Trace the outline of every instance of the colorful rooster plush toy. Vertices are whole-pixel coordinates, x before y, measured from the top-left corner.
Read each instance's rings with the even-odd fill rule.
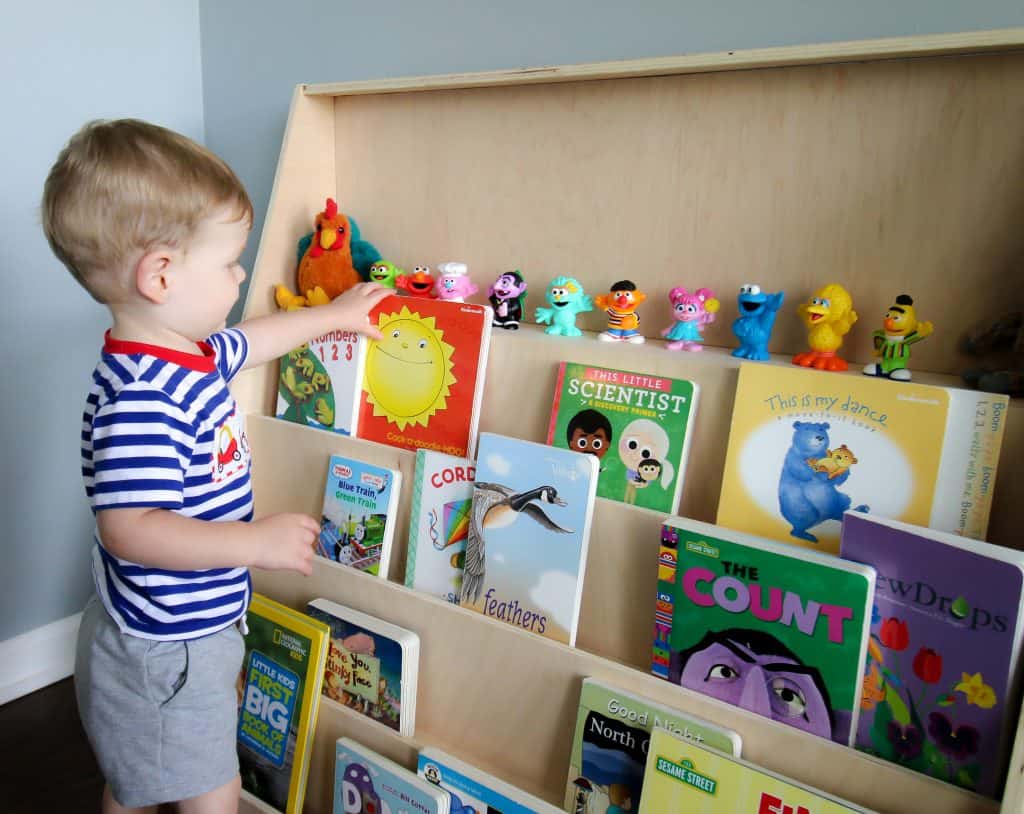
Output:
[[[361,239],[356,221],[340,212],[334,199],[328,198],[324,210],[315,217],[315,231],[299,241],[299,261],[297,273],[298,294],[294,294],[283,284],[275,289],[275,298],[279,307],[290,310],[304,306],[325,304],[364,279],[371,265],[380,259],[380,254],[372,244]]]

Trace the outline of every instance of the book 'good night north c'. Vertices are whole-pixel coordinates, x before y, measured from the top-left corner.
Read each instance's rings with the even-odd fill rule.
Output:
[[[872,567],[675,516],[664,521],[660,550],[652,672],[672,683],[844,745],[853,745],[860,705],[862,668],[867,648],[876,575]]]
[[[717,524],[837,555],[842,514],[851,509],[979,539],[985,538],[1008,402],[1003,395],[803,369],[788,365],[745,363],[740,368],[717,518]]]

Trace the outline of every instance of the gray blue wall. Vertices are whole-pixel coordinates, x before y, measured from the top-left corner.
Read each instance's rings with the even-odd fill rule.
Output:
[[[249,0],[102,0],[93,4],[52,0],[45,4],[5,3],[0,32],[0,107],[5,125],[0,131],[0,274],[4,283],[2,473],[0,513],[6,520],[0,583],[0,641],[79,611],[91,590],[87,563],[90,522],[78,473],[78,434],[82,400],[106,320],[104,312],[76,287],[50,255],[38,226],[37,207],[43,178],[58,149],[75,128],[89,118],[130,115],[148,118],[202,139],[225,158],[247,184],[257,209],[256,234],[262,225],[293,87],[297,84],[635,58],[734,49],[1024,26],[1024,4],[1019,0],[715,0],[650,0],[634,3],[603,0],[478,0],[380,0],[376,3]],[[247,255],[251,266],[257,241],[252,239]]]

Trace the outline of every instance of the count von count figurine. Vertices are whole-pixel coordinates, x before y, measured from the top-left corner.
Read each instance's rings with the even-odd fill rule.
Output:
[[[545,298],[551,308],[538,307],[535,312],[536,322],[550,326],[545,329],[547,334],[575,337],[582,336],[582,331],[575,325],[578,314],[593,310],[593,303],[590,296],[585,293],[579,281],[571,277],[561,276],[552,280],[545,293]]]
[[[740,315],[734,322],[732,328],[733,332],[740,342],[740,346],[732,351],[732,356],[757,361],[764,361],[770,358],[767,348],[777,313],[784,300],[784,292],[764,294],[758,284],[745,284],[740,287],[737,302]]]
[[[517,330],[523,317],[523,304],[527,291],[527,284],[518,269],[501,274],[488,289],[488,297],[494,312],[493,322],[494,326],[509,330]]]
[[[914,307],[913,300],[909,295],[900,294],[885,313],[882,330],[873,331],[874,354],[880,358],[879,362],[866,365],[862,371],[865,375],[886,377],[897,381],[910,381],[912,377],[907,365],[911,355],[910,346],[928,337],[933,331],[933,323],[918,320]]]

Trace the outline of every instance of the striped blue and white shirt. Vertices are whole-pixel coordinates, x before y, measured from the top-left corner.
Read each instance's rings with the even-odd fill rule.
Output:
[[[82,434],[82,472],[93,513],[106,508],[157,507],[207,521],[251,520],[253,510],[249,449],[243,419],[226,385],[243,367],[249,349],[243,332],[233,329],[218,333],[198,345],[200,356],[145,344],[112,339],[108,333],[84,411]],[[151,568],[117,558],[105,549],[97,529],[92,568],[97,591],[106,608],[124,633],[155,640],[193,639],[216,632],[243,617],[252,589],[247,569],[241,567],[186,571]]]

